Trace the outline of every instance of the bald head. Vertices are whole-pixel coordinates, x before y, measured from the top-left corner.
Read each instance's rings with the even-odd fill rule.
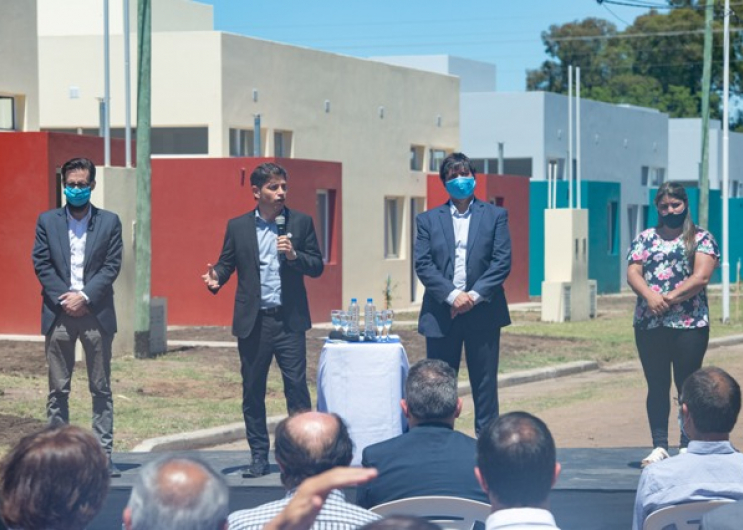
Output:
[[[316,475],[337,466],[346,466],[350,464],[353,454],[353,445],[343,420],[338,415],[318,412],[305,412],[291,416],[278,424],[275,434],[275,449],[276,459],[281,469],[282,482],[287,489],[294,489],[306,478]]]
[[[124,521],[128,530],[148,530],[154,528],[161,530],[177,529],[184,530],[219,530],[224,528],[228,513],[228,489],[224,479],[203,462],[197,459],[188,457],[168,457],[150,463],[144,466],[133,489],[128,505],[124,513]]]
[[[741,392],[740,387],[736,380],[725,371],[716,367],[706,367],[698,370],[689,376],[685,381],[683,385],[680,399],[683,409],[693,422],[693,426],[689,430],[689,434],[692,439],[727,439],[727,435],[733,430],[741,407]]]

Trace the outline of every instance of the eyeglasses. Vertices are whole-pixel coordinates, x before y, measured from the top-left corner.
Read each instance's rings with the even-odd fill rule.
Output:
[[[85,189],[90,187],[90,183],[84,182],[68,182],[64,184],[66,187],[82,189]]]

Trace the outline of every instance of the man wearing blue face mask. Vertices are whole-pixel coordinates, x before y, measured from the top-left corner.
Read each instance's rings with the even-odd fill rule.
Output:
[[[116,214],[94,207],[90,202],[91,191],[95,188],[96,166],[87,158],[75,158],[62,165],[61,173],[67,202],[66,207],[49,210],[38,217],[32,257],[36,274],[42,286],[42,332],[45,336],[45,348],[49,371],[49,391],[47,403],[47,417],[51,425],[70,423],[68,402],[75,359],[75,343],[80,340],[84,348],[93,410],[93,430],[109,459],[109,467],[112,474],[118,473],[111,461],[113,445],[113,402],[110,384],[110,368],[113,337],[117,329],[113,295],[113,284],[120,271],[123,247],[121,222]]]
[[[417,234],[415,246],[415,265],[417,274],[426,289],[420,313],[418,331],[426,337],[427,358],[441,359],[458,371],[464,347],[475,408],[475,428],[478,433],[489,420],[498,416],[497,373],[498,369],[500,328],[511,323],[503,287],[511,267],[511,244],[506,210],[475,198],[475,167],[463,153],[453,153],[441,163],[440,177],[451,199],[447,203],[417,216]]]

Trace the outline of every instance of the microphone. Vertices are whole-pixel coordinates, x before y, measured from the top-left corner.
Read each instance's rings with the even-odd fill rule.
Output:
[[[277,227],[278,236],[284,236],[287,234],[286,227],[286,219],[284,215],[283,214],[279,214],[276,218],[275,220]]]
[[[287,232],[286,229],[286,219],[283,213],[277,216],[275,220],[277,227],[277,232],[278,236],[285,236]],[[279,260],[282,262],[286,260],[285,254],[281,253],[279,255]]]

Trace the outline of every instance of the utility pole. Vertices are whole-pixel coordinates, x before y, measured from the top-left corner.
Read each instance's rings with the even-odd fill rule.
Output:
[[[151,281],[151,149],[150,141],[151,117],[151,0],[138,0],[138,64],[137,87],[137,124],[136,147],[137,166],[136,170],[137,184],[135,242],[135,303],[134,352],[136,358],[150,358],[150,303]]]
[[[706,0],[705,11],[705,22],[702,88],[702,96],[701,111],[702,115],[701,166],[701,173],[699,183],[699,215],[698,224],[705,229],[709,228],[709,156],[708,138],[709,134],[709,117],[712,51],[712,31],[714,0]]]

